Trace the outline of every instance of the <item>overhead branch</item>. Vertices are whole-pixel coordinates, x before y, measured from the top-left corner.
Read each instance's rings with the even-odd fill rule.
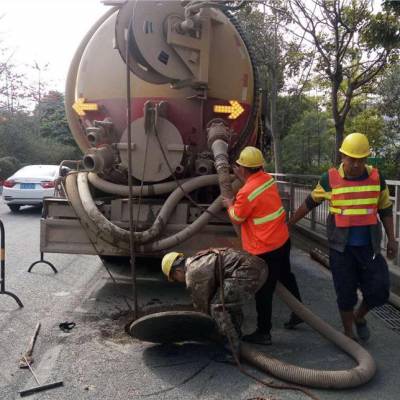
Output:
[[[384,50],[376,59],[372,64],[356,77],[353,81],[354,90],[355,90],[372,80],[385,66],[387,62],[387,58],[390,52],[389,50]]]
[[[318,36],[316,31],[316,27],[312,16],[308,14],[304,5],[301,1],[297,0],[293,0],[293,1],[308,22],[307,26],[304,25],[299,17],[297,12],[293,9],[291,0],[289,2],[289,6],[296,21],[296,22],[300,27],[311,35],[314,41],[314,44],[317,48],[318,52],[321,56],[324,61],[325,66],[328,73],[331,78],[332,72],[331,63],[327,55],[322,47],[322,43],[319,41]]]

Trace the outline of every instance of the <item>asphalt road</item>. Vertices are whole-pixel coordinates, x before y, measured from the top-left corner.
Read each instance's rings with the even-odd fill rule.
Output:
[[[42,400],[121,399],[230,399],[245,400],[258,397],[265,399],[307,399],[307,395],[297,392],[267,388],[241,374],[235,366],[220,362],[221,350],[215,345],[204,343],[187,343],[161,346],[137,341],[125,334],[124,327],[132,317],[126,302],[132,304],[131,286],[128,281],[113,282],[97,257],[87,256],[49,254],[44,257],[53,263],[59,271],[56,275],[45,265],[37,265],[32,273],[27,273],[28,266],[39,258],[39,240],[40,210],[25,207],[20,213],[12,214],[4,204],[0,204],[0,217],[6,227],[6,289],[17,294],[25,305],[21,310],[12,298],[0,294],[0,400],[19,399],[18,391],[37,385],[28,370],[18,369],[18,362],[28,343],[37,322],[41,322],[42,326],[34,351],[34,368],[41,383],[64,380],[64,387],[32,395],[28,398]],[[277,299],[274,308],[273,346],[260,349],[281,360],[311,368],[341,369],[353,367],[354,362],[308,327],[303,325],[297,331],[286,331],[281,327],[290,312]],[[351,390],[333,391],[311,390],[321,399],[397,399],[400,335],[389,329],[380,319],[372,315],[369,320],[374,334],[367,347],[378,363],[378,372],[370,384]],[[304,302],[318,314],[339,328],[340,324],[329,274],[300,250],[294,249],[292,253],[293,268],[298,278]],[[139,306],[188,303],[188,296],[182,288],[168,284],[145,261],[139,267]],[[247,319],[244,331],[250,331],[254,324],[254,304],[246,306]],[[59,329],[59,322],[74,321],[77,326],[67,334]],[[253,370],[257,376],[280,382]]]

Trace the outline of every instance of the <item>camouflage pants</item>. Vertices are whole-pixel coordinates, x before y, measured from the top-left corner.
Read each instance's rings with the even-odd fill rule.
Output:
[[[267,270],[260,275],[260,270],[252,271],[251,265],[243,265],[243,267],[239,268],[233,273],[231,277],[224,279],[223,286],[224,300],[226,313],[224,313],[221,301],[221,288],[219,287],[211,302],[210,312],[217,325],[218,330],[220,334],[231,338],[235,351],[239,351],[241,332],[241,327],[243,320],[242,304],[252,299],[256,293],[264,283],[267,277]]]

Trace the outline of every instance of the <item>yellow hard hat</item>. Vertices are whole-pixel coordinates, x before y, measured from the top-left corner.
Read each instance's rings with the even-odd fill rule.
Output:
[[[341,148],[338,150],[342,153],[350,157],[355,158],[364,158],[370,155],[370,149],[369,142],[367,136],[361,133],[351,133],[343,140]]]
[[[183,253],[175,252],[171,252],[164,255],[161,265],[162,271],[167,277],[169,281],[170,280],[170,274],[172,266],[175,261],[178,257],[181,257],[185,255]]]
[[[238,160],[236,160],[236,163],[244,167],[251,168],[255,168],[263,166],[264,162],[264,159],[262,153],[258,148],[251,146],[246,146],[241,152]]]

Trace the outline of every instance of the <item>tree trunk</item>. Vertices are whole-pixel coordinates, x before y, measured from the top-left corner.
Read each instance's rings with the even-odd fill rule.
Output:
[[[335,143],[335,165],[339,165],[341,162],[341,153],[339,152],[339,148],[340,148],[343,141],[344,131],[344,122],[340,122],[336,124],[335,125],[336,130]]]

